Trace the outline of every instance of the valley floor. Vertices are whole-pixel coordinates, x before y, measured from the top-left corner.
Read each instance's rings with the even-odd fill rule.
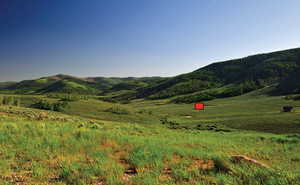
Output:
[[[300,118],[298,109],[292,113],[280,113],[281,105],[290,104],[298,106],[299,102],[285,100],[281,97],[258,97],[252,98],[248,95],[229,99],[221,99],[207,102],[207,109],[203,112],[191,110],[192,105],[183,104],[179,105],[171,104],[166,104],[162,101],[149,101],[139,100],[128,105],[121,105],[111,104],[95,100],[82,100],[70,103],[70,109],[63,113],[11,106],[0,106],[0,184],[95,184],[111,185],[126,184],[130,185],[193,184],[237,184],[241,185],[248,184],[273,184],[300,184]],[[119,109],[108,109],[117,105]]]

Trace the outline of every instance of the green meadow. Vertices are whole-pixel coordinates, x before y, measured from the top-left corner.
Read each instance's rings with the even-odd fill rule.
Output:
[[[88,184],[101,185],[194,185],[275,185],[300,184],[300,101],[288,100],[282,96],[271,96],[259,95],[252,92],[241,96],[205,101],[206,108],[202,111],[193,110],[193,104],[170,104],[168,99],[162,100],[146,100],[138,99],[126,104],[110,103],[101,101],[96,97],[90,97],[69,101],[68,107],[59,112],[34,108],[32,105],[42,100],[52,103],[58,102],[60,98],[38,95],[8,95],[20,100],[20,105],[0,105],[0,184],[55,184],[80,185]],[[294,111],[289,113],[281,112],[281,108],[286,105],[294,105]]]

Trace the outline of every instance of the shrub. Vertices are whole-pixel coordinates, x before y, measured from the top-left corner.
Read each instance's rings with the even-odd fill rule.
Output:
[[[53,111],[56,111],[61,112],[65,111],[65,109],[69,106],[67,102],[65,101],[59,101],[61,102],[54,103],[53,106]]]
[[[36,108],[46,110],[52,110],[52,108],[51,103],[45,100],[40,100],[39,102],[33,105],[35,109]]]
[[[20,106],[21,102],[20,98],[16,98],[12,96],[3,96],[5,97],[0,97],[0,105],[16,106]]]
[[[177,103],[192,103],[200,101],[205,101],[212,100],[216,98],[213,94],[214,93],[206,92],[199,92],[201,93],[196,93],[198,94],[184,96],[173,99],[172,102]]]
[[[12,105],[13,99],[13,97],[9,97],[5,96],[3,99],[3,105]]]
[[[215,168],[214,168],[216,172],[219,172],[217,173],[222,172],[227,173],[231,171],[230,167],[229,166],[225,160],[220,158],[221,157],[213,157],[214,164]]]
[[[287,100],[300,100],[300,94],[296,94],[298,95],[293,95],[285,96],[284,98]]]
[[[21,101],[19,98],[17,99],[15,99],[14,102],[14,106],[20,107]]]
[[[60,101],[55,103],[51,103],[45,100],[40,100],[39,102],[33,105],[34,108],[38,108],[39,109],[55,111],[62,112],[69,106],[67,102],[65,101]]]
[[[59,94],[60,93],[56,94],[47,94],[48,99],[49,98],[53,98],[60,99],[60,101],[72,101],[87,100],[88,98],[89,97],[85,95],[73,94],[61,94],[63,93]]]
[[[142,114],[146,114],[151,115],[154,113],[150,110],[148,110],[142,109],[137,112],[137,113]]]
[[[111,107],[105,110],[105,112],[110,112],[116,114],[118,114],[123,115],[121,114],[125,115],[123,114],[129,114],[130,112],[130,111],[126,109],[119,106],[115,106]]]
[[[112,97],[99,97],[98,99],[102,101],[113,103],[116,103],[119,102]]]
[[[62,96],[60,100],[63,101],[79,101],[81,99],[85,99],[84,96],[77,95],[73,94],[66,94],[68,95],[64,95],[63,98]]]

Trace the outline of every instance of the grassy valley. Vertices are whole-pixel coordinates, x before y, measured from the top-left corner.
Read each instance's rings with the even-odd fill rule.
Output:
[[[32,80],[4,83],[0,83],[0,184],[9,184],[106,185],[226,185],[273,185],[300,184],[300,111],[299,70],[300,48],[272,53],[257,55],[230,61],[215,63],[190,73],[168,78],[156,77],[134,78],[108,78],[100,77],[80,78],[67,75],[58,75]],[[193,104],[198,101],[205,102],[205,110],[194,110]],[[289,112],[282,112],[283,106],[292,106],[293,110]]]
[[[193,104],[171,104],[161,100],[137,100],[126,105],[104,102],[94,98],[83,99],[69,102],[70,107],[61,113],[30,108],[30,102],[44,99],[53,103],[60,99],[42,96],[18,95],[13,97],[22,99],[22,107],[2,105],[0,109],[1,154],[0,158],[1,168],[1,181],[5,184],[113,184],[251,184],[299,184],[300,140],[300,113],[297,107],[293,113],[284,113],[280,111],[282,105],[289,105],[300,106],[300,102],[293,100],[286,100],[283,96],[271,97],[263,95],[259,96],[250,93],[242,96],[208,101],[206,110],[200,111],[193,110]],[[236,156],[242,156],[257,160],[257,164]]]

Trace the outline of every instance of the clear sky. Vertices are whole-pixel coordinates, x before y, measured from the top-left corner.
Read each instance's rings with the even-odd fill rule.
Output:
[[[29,79],[61,73],[79,76],[171,76],[192,71],[214,62],[261,53],[291,48],[300,47],[300,0],[295,0],[0,0],[0,81]]]

